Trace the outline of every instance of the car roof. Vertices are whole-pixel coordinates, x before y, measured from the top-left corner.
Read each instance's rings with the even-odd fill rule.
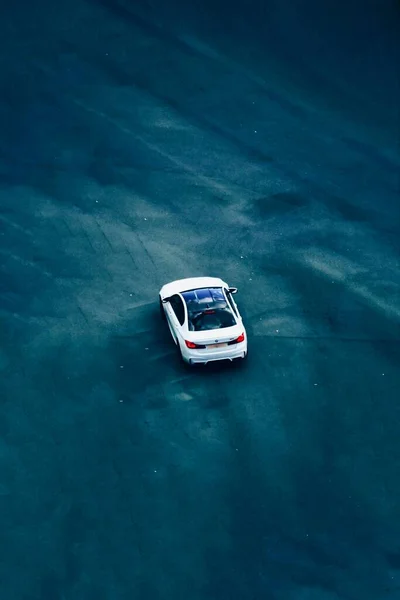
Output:
[[[203,287],[190,290],[181,293],[189,309],[196,310],[198,311],[203,309],[208,306],[221,307],[227,307],[227,302],[221,286],[215,287],[209,287]]]

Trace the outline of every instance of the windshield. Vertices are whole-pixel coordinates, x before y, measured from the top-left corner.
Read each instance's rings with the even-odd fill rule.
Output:
[[[186,303],[188,311],[188,326],[190,331],[199,331],[219,329],[234,326],[236,323],[235,318],[225,298],[222,288],[203,288],[181,293]]]

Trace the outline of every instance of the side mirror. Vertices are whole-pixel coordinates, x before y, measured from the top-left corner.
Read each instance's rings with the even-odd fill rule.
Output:
[[[238,290],[238,289],[234,287],[231,287],[227,290],[232,294],[236,294]]]
[[[163,299],[162,298],[162,303],[165,304],[169,302],[170,300],[170,298],[168,297]]]

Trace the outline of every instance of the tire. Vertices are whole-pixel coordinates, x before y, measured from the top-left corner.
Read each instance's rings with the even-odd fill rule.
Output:
[[[176,347],[177,353],[179,359],[182,364],[187,364],[185,360],[184,359],[180,345],[177,341],[176,343]]]
[[[176,350],[178,359],[181,364],[181,365],[185,366],[186,364],[186,363],[183,357],[181,349],[179,343],[176,343]]]
[[[243,365],[243,366],[247,363],[248,351],[247,351],[245,355],[242,357],[241,357],[234,359],[234,361],[239,367],[239,365]]]
[[[191,370],[192,370],[194,366],[192,362],[190,360],[189,362],[184,359],[181,348],[179,343],[177,343],[177,352],[178,358],[180,362],[184,369]]]
[[[161,298],[159,298],[159,305],[160,315],[163,321],[164,320],[165,322],[166,318],[165,311],[164,312],[163,304],[161,300]]]

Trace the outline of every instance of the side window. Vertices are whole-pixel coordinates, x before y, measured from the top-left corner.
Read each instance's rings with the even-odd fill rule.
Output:
[[[225,289],[225,292],[230,306],[233,312],[237,317],[238,315],[238,313],[236,307],[233,302],[231,295],[227,289]]]
[[[180,324],[183,325],[185,318],[185,314],[184,307],[183,303],[181,299],[178,295],[173,295],[170,301],[170,304]]]

